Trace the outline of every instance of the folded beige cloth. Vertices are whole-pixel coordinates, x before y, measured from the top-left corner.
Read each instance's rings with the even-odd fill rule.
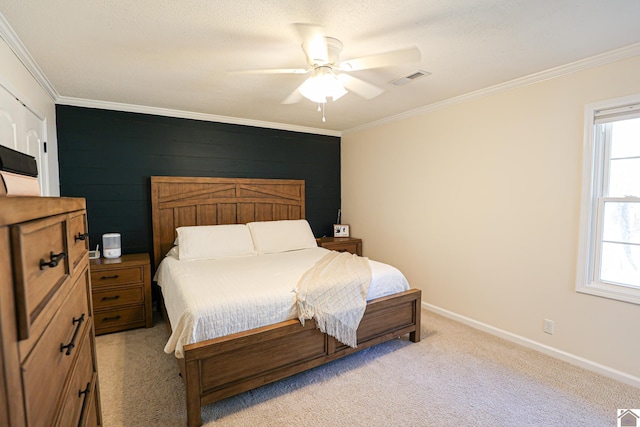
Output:
[[[357,329],[366,308],[366,298],[371,280],[371,269],[367,258],[344,252],[331,251],[321,259],[303,275],[298,283],[296,292],[297,296],[298,317],[303,326],[305,320],[313,318],[321,331],[352,347],[357,347]]]

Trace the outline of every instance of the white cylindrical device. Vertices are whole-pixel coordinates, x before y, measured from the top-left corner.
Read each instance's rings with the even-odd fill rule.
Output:
[[[120,233],[107,233],[102,235],[103,251],[103,256],[106,258],[119,258],[121,255],[121,237]]]

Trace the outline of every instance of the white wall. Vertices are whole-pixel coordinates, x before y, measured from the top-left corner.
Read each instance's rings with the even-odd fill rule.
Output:
[[[30,73],[3,39],[0,38],[0,84],[6,88],[30,108],[46,118],[46,137],[48,156],[48,169],[49,195],[60,196],[57,139],[55,113],[55,102]]]
[[[399,266],[413,286],[423,290],[423,302],[510,334],[576,360],[582,359],[628,378],[632,384],[640,384],[640,306],[577,293],[575,287],[579,229],[584,107],[587,103],[640,93],[640,57],[637,56],[553,79],[439,108],[413,117],[344,135],[342,139],[342,221],[351,225],[352,235],[363,238],[364,255]],[[542,333],[544,318],[555,320],[555,335]]]

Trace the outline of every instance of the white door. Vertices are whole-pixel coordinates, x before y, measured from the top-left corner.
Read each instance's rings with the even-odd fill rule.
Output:
[[[48,170],[48,166],[45,136],[45,122],[36,116],[32,111],[25,108],[26,109],[24,143],[23,145],[26,149],[25,153],[35,157],[38,169],[38,178],[41,195],[49,195]]]
[[[39,117],[9,92],[4,87],[0,86],[0,144],[20,152],[28,154],[35,157],[38,169],[38,178],[41,195],[49,195],[48,170],[48,164],[45,143],[45,121]]]

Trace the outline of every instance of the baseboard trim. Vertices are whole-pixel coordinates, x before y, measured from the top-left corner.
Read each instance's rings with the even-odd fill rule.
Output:
[[[629,374],[592,361],[557,349],[509,332],[475,320],[422,301],[422,308],[472,327],[482,331],[506,340],[540,352],[569,363],[635,387],[640,388],[640,378],[634,376]]]

